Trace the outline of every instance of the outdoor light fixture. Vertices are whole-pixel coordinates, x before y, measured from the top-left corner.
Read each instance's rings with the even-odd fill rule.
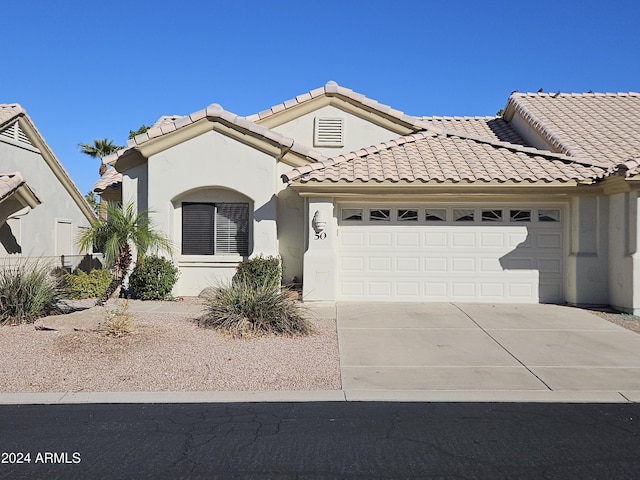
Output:
[[[314,214],[312,221],[312,226],[317,235],[325,231],[327,222],[324,212],[317,210]]]

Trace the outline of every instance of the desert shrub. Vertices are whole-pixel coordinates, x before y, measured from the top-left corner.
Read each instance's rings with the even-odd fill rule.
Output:
[[[134,298],[145,300],[161,300],[171,298],[171,294],[173,287],[177,281],[179,272],[176,266],[170,261],[161,257],[151,255],[144,257],[138,261],[129,279],[129,287]]]
[[[107,308],[104,321],[101,325],[99,331],[106,336],[116,338],[121,338],[136,333],[136,330],[133,319],[128,313],[129,306],[126,300],[123,302],[117,302],[115,310]]]
[[[64,280],[64,293],[67,298],[74,299],[83,299],[100,297],[105,291],[109,285],[112,278],[110,272],[105,269],[92,269],[89,274],[80,270],[73,274],[66,274]]]
[[[236,280],[228,287],[219,288],[215,293],[204,300],[205,315],[200,322],[205,326],[217,329],[238,337],[272,334],[289,336],[296,335],[307,335],[313,332],[312,325],[305,319],[302,304],[288,297],[280,288],[279,282],[271,281],[257,286],[244,280]]]
[[[260,286],[269,283],[275,283],[280,284],[282,273],[280,259],[272,256],[265,257],[260,256],[242,261],[237,267],[237,271],[233,279],[234,282],[244,282],[256,286]]]
[[[61,290],[60,279],[50,274],[51,268],[47,265],[36,262],[23,262],[14,266],[0,266],[0,324],[15,323],[30,323],[41,317],[58,311],[57,306],[61,296]]]

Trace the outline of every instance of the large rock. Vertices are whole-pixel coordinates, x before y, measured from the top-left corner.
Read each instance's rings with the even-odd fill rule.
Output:
[[[78,331],[93,331],[98,330],[100,325],[105,319],[106,311],[104,307],[93,307],[88,309],[76,311],[65,315],[54,315],[38,319],[34,324],[35,328],[39,330]]]
[[[206,287],[199,293],[198,298],[204,299],[208,299],[214,297],[217,293],[219,289],[220,288],[212,287]]]

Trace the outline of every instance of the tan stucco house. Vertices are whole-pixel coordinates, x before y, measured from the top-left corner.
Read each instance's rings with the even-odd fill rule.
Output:
[[[25,111],[19,104],[0,104],[0,172],[0,198],[0,262],[7,263],[23,257],[48,257],[57,264],[57,260],[67,256],[64,266],[74,267],[68,263],[80,260],[71,256],[81,255],[75,242],[81,228],[86,228],[96,216],[65,170],[46,143]]]
[[[214,282],[231,278],[240,259],[257,255],[280,255],[285,266],[284,281],[302,281],[305,301],[432,301],[608,304],[627,311],[640,311],[640,265],[638,258],[638,194],[640,159],[640,94],[511,94],[502,117],[418,117],[407,115],[331,82],[319,88],[249,117],[237,116],[215,105],[185,117],[164,117],[146,133],[129,141],[128,147],[105,159],[114,169],[95,188],[100,193],[110,190],[154,211],[154,222],[170,236],[177,248],[173,257],[182,272],[174,294],[195,295]]]

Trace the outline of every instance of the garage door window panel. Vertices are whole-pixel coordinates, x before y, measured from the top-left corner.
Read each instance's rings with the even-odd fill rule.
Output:
[[[455,222],[475,222],[475,209],[453,209],[453,218]]]
[[[386,221],[386,222],[390,221],[390,210],[388,209],[373,209],[369,211],[369,220],[374,222],[381,221]]]
[[[484,210],[483,208],[481,218],[483,222],[502,222],[503,218],[503,211],[499,209]]]
[[[425,211],[425,221],[438,223],[439,222],[447,222],[447,210],[443,208],[427,208]]]
[[[560,211],[557,209],[538,209],[538,222],[560,222]]]
[[[247,256],[249,247],[249,205],[245,203],[182,203],[182,255],[218,255],[231,254]]]
[[[397,216],[399,222],[418,222],[418,209],[398,209]]]
[[[510,221],[513,222],[531,222],[531,210],[510,210]]]
[[[362,221],[363,217],[363,209],[359,208],[343,208],[341,217],[343,221]]]

